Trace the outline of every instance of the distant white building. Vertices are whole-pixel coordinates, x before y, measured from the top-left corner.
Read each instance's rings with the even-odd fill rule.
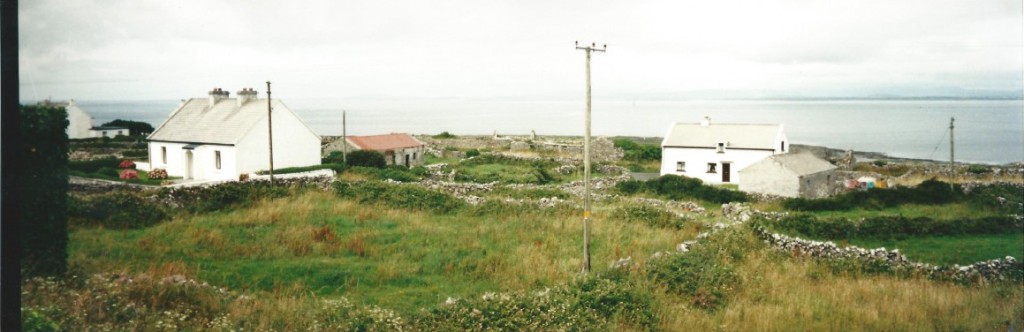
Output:
[[[788,153],[768,157],[738,171],[744,180],[739,183],[740,191],[775,195],[785,197],[822,198],[830,196],[837,189],[835,172],[836,166],[809,153]]]
[[[737,171],[773,155],[787,153],[789,146],[781,124],[712,124],[709,118],[705,118],[701,123],[676,123],[670,126],[662,143],[662,154],[661,175],[671,174],[700,179],[707,184],[740,183],[740,177]]]
[[[218,88],[209,92],[208,98],[192,98],[184,102],[149,137],[149,151],[151,168],[166,168],[168,175],[198,180],[237,180],[240,174],[269,169],[269,150],[267,104],[266,99],[258,99],[256,91],[251,89],[242,89],[236,98],[229,98],[229,93]],[[320,137],[280,100],[276,99],[272,101],[274,161],[275,169],[320,164]]]
[[[67,114],[69,123],[66,129],[66,132],[69,139],[80,139],[98,137],[114,137],[120,135],[129,135],[129,129],[121,127],[94,127],[92,116],[86,112],[76,104],[74,100],[63,102],[55,102],[47,100],[37,103],[42,106],[57,107],[65,107]]]

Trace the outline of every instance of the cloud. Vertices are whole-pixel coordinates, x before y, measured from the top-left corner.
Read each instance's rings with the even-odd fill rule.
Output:
[[[270,1],[165,1],[87,0],[70,2],[42,0],[24,3],[20,9],[20,57],[23,97],[34,99],[49,96],[84,99],[174,99],[197,95],[214,85],[233,89],[259,84],[268,79],[281,82],[281,93],[305,97],[376,95],[427,97],[440,96],[491,97],[577,94],[582,87],[583,55],[572,47],[573,40],[609,43],[609,52],[594,57],[595,88],[614,95],[686,95],[698,91],[721,91],[729,96],[770,95],[815,95],[909,87],[932,87],[936,90],[1020,90],[1024,66],[1021,3],[1008,1],[963,2],[953,1],[737,1],[725,3],[700,1],[656,1],[633,3],[602,1],[444,1],[306,1],[298,3]],[[902,88],[917,94],[923,90]]]

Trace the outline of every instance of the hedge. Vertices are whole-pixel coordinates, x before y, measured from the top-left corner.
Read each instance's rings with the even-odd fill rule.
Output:
[[[14,208],[19,231],[21,267],[25,277],[63,274],[66,270],[67,246],[67,193],[69,185],[68,162],[67,114],[64,108],[41,106],[19,106],[18,132],[4,134],[14,136],[7,140],[15,158],[8,163],[13,167],[3,170],[18,175],[13,177],[13,183],[4,184],[4,194],[17,198]]]

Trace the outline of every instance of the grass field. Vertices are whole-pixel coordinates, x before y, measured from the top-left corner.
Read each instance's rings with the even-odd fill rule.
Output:
[[[882,240],[859,240],[849,241],[849,244],[865,248],[873,248],[884,247],[888,249],[900,249],[910,260],[934,264],[947,265],[957,264],[965,265],[981,261],[1012,256],[1019,259],[1024,256],[1024,233],[1016,234],[993,234],[946,236],[910,237],[904,239]]]
[[[579,201],[552,187],[520,190],[502,187],[484,195],[496,201],[556,196],[569,201],[558,208],[540,208],[532,203],[498,203],[487,208],[461,208],[445,214],[384,207],[384,202],[359,203],[326,190],[294,191],[288,197],[254,202],[247,207],[209,213],[180,213],[168,222],[132,231],[79,226],[70,231],[69,262],[76,277],[58,284],[37,280],[26,283],[23,314],[36,326],[70,330],[396,330],[518,330],[544,323],[532,329],[633,330],[890,330],[913,331],[952,330],[1006,330],[1010,324],[1024,324],[1024,286],[1014,282],[962,285],[924,279],[838,270],[823,262],[770,249],[743,225],[713,235],[688,254],[653,260],[652,253],[674,250],[676,244],[692,239],[722,217],[692,214],[682,220],[681,229],[616,217],[634,203],[615,199],[596,201],[593,218],[593,275],[579,275],[582,238]],[[857,246],[899,248],[913,260],[944,264],[965,263],[1010,255],[1020,258],[1022,234],[913,238],[890,242],[855,242]],[[879,211],[844,212],[848,218],[876,213],[970,216],[972,207],[954,205],[946,207],[908,207]],[[623,272],[612,271],[608,264],[621,257],[632,257],[630,267]],[[651,273],[656,270],[686,277],[665,281]],[[208,289],[183,281],[191,278],[213,285]],[[719,204],[697,202],[713,211]],[[676,283],[693,283],[689,290]],[[445,305],[449,297],[461,299]],[[104,278],[86,277],[106,273]]]
[[[574,215],[566,214],[551,215],[527,210],[517,215],[434,215],[359,205],[322,192],[310,192],[302,195],[263,203],[251,209],[184,217],[145,230],[117,231],[98,229],[81,229],[71,233],[71,264],[89,274],[121,268],[142,271],[154,265],[176,262],[188,267],[201,279],[230,288],[269,291],[281,288],[300,288],[321,296],[344,295],[367,304],[377,304],[408,313],[443,302],[448,296],[464,297],[488,291],[500,291],[551,286],[571,279],[580,267],[581,220]],[[652,252],[673,248],[675,244],[694,237],[697,228],[691,227],[676,231],[650,228],[642,224],[628,224],[600,219],[604,212],[596,211],[593,235],[604,240],[593,244],[595,269],[602,270],[615,258],[631,256],[642,262]]]

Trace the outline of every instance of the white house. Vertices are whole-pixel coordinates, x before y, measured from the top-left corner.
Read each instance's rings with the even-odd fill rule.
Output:
[[[208,98],[192,98],[182,103],[149,137],[150,168],[166,168],[168,175],[198,180],[229,180],[238,179],[239,175],[269,169],[269,143],[267,105],[266,99],[259,99],[255,90],[247,89],[238,92],[238,98],[229,98],[228,92],[218,88],[210,91]],[[279,99],[273,99],[272,110],[274,169],[320,164],[320,137]]]
[[[425,164],[425,144],[410,135],[402,133],[391,133],[393,134],[366,136],[348,136],[347,141],[350,150],[368,150],[377,151],[383,154],[388,165],[402,165],[406,167],[421,165]]]
[[[99,127],[91,127],[88,131],[89,133],[89,137],[113,137],[123,135],[129,135],[131,131],[127,128],[122,127],[104,126]]]
[[[661,175],[671,174],[700,179],[708,184],[733,183],[741,182],[737,171],[770,156],[787,152],[789,148],[782,124],[712,124],[706,116],[702,123],[676,123],[670,126],[662,143],[662,154]]]
[[[96,137],[91,130],[93,127],[93,117],[76,105],[75,101],[71,100],[66,102],[55,102],[48,100],[38,102],[38,105],[52,107],[65,107],[69,122],[66,132],[69,139],[79,139],[92,137]]]
[[[835,166],[828,162],[808,153],[789,153],[771,156],[738,171],[744,180],[738,184],[741,191],[768,194],[786,197],[821,198],[830,196],[836,188]]]

